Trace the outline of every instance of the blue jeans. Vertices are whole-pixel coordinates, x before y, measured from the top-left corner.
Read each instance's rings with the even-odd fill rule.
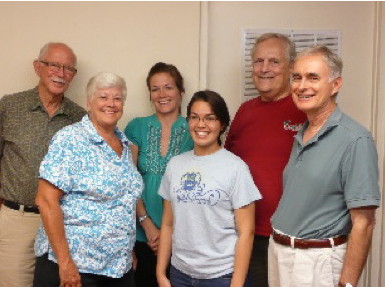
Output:
[[[217,278],[209,279],[196,279],[191,277],[180,271],[173,266],[171,266],[170,271],[170,281],[172,287],[229,287],[232,279],[233,273],[227,274]],[[248,285],[246,284],[243,286],[247,287]]]

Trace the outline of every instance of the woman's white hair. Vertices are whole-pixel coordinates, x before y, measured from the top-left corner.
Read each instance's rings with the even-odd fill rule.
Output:
[[[125,102],[127,94],[127,89],[125,80],[121,77],[113,73],[109,72],[101,72],[89,79],[86,89],[87,97],[88,100],[91,100],[97,90],[106,88],[110,88],[115,87],[120,89],[122,93],[123,101],[124,102]]]

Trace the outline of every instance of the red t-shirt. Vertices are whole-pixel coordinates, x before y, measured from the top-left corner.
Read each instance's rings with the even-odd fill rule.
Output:
[[[284,98],[273,102],[263,102],[260,97],[253,99],[241,105],[232,122],[225,144],[225,148],[232,152],[245,161],[249,168],[255,183],[263,197],[262,200],[256,201],[255,224],[255,234],[259,235],[268,236],[271,234],[271,228],[270,219],[277,207],[282,194],[282,174],[289,158],[294,139],[293,138],[306,119],[305,114],[297,109],[290,95]]]

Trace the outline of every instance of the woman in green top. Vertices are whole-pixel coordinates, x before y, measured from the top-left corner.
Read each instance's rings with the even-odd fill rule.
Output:
[[[146,81],[150,94],[150,99],[155,109],[155,114],[147,117],[136,118],[129,122],[125,130],[126,137],[133,143],[132,148],[133,158],[143,178],[145,185],[141,200],[137,202],[137,215],[139,224],[137,224],[137,238],[135,250],[138,261],[136,272],[136,287],[149,287],[158,286],[155,273],[157,257],[156,256],[158,247],[162,214],[162,199],[157,193],[165,168],[171,157],[192,149],[193,145],[185,118],[180,115],[182,97],[185,91],[181,74],[175,66],[161,62],[156,64],[150,69]]]

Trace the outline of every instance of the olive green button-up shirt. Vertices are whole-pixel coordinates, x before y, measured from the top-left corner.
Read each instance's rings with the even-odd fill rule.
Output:
[[[30,90],[10,95],[7,95],[0,99],[0,198],[26,205],[34,205],[37,188],[39,166],[48,149],[49,143],[53,135],[63,127],[79,121],[86,113],[84,109],[68,99],[64,97],[61,105],[56,113],[51,118],[47,113],[39,97],[37,87]]]

